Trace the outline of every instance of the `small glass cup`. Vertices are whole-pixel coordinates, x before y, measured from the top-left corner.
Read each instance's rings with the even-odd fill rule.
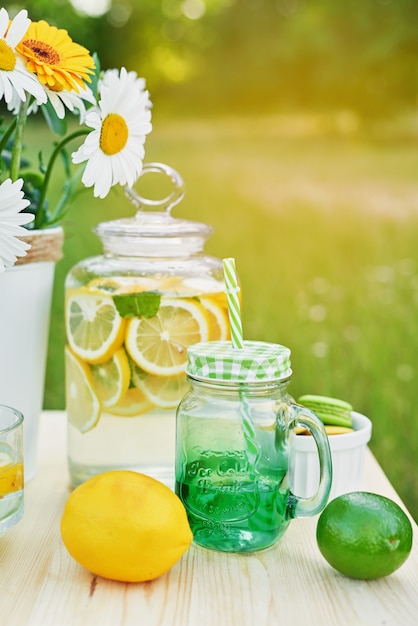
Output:
[[[0,536],[17,523],[22,518],[24,511],[24,476],[23,453],[23,415],[17,410],[8,406],[0,404]]]

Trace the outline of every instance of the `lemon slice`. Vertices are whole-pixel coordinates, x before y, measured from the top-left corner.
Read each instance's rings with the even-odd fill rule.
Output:
[[[23,465],[22,463],[11,464],[9,463],[4,466],[0,466],[0,497],[4,496],[10,493],[18,491],[23,489],[24,480],[23,478],[24,474]]]
[[[91,372],[88,365],[79,360],[71,351],[67,345],[65,349],[66,363],[66,394],[68,419],[71,424],[77,428],[80,432],[84,433],[92,429],[98,423],[101,412],[101,405],[93,389]]]
[[[77,356],[90,363],[100,363],[108,360],[111,356],[123,344],[125,325],[125,321],[119,314],[113,302],[112,297],[106,294],[101,294],[96,291],[90,292],[84,288],[69,291],[67,298],[66,313],[66,329],[69,344],[72,350]]]
[[[229,321],[226,309],[223,307],[218,299],[214,299],[208,296],[198,298],[207,313],[209,325],[209,340],[226,340],[230,338],[230,332]]]
[[[119,348],[112,356],[109,360],[99,364],[93,364],[90,366],[93,382],[93,387],[100,400],[103,407],[110,407],[120,402],[128,390],[130,381],[130,370],[128,358],[123,348]]]
[[[187,359],[187,347],[201,341],[207,341],[209,337],[209,327],[205,311],[201,304],[195,300],[183,299],[182,298],[162,300],[158,313],[154,316],[149,318],[133,318],[128,321],[125,341],[125,345],[130,356],[139,367],[149,373],[159,376],[170,376],[184,372]]]
[[[147,397],[141,389],[135,387],[128,389],[123,398],[118,404],[106,409],[106,412],[114,416],[123,417],[136,417],[141,415],[146,412],[155,408],[152,402]]]
[[[132,381],[137,388],[143,391],[146,397],[156,406],[163,408],[175,408],[179,403],[186,392],[189,386],[185,378],[185,373],[168,377],[152,375],[142,370],[135,364],[131,362],[131,371]]]

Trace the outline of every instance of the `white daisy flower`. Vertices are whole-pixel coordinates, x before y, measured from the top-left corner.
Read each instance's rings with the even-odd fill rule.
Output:
[[[18,179],[13,184],[9,177],[0,186],[0,273],[4,271],[6,267],[10,267],[14,265],[18,256],[26,256],[26,250],[30,248],[30,245],[18,239],[18,236],[27,233],[26,229],[21,226],[30,222],[34,219],[34,215],[29,213],[19,213],[31,203],[24,198],[22,189],[23,183],[23,179]]]
[[[148,100],[147,107],[151,109],[152,105],[149,95],[149,93],[146,89],[146,82],[143,77],[139,77],[135,71],[129,71],[128,74],[129,78],[135,83],[138,90],[140,94],[146,93]],[[120,70],[116,69],[107,70],[99,81],[99,92],[101,92],[102,88],[107,86],[109,80],[113,80],[115,75],[118,76]]]
[[[129,72],[124,67],[119,72],[112,70],[107,72],[102,82],[99,105],[87,112],[85,124],[93,129],[78,150],[72,154],[73,163],[77,164],[87,161],[82,181],[86,187],[94,187],[94,196],[104,198],[114,184],[133,186],[142,170],[142,164],[145,152],[144,145],[146,136],[152,129],[148,92],[139,88],[135,72]]]
[[[18,97],[20,101],[26,101],[26,93],[30,94],[35,97],[39,104],[46,102],[46,94],[35,74],[30,73],[26,68],[26,63],[16,51],[15,48],[24,36],[27,31],[31,21],[26,10],[21,10],[10,23],[8,13],[6,9],[2,8],[0,10],[0,99],[4,99],[8,105],[14,97]]]

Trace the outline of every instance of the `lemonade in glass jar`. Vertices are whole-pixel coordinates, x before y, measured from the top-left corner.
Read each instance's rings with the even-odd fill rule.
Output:
[[[203,253],[203,245],[213,229],[205,224],[173,218],[169,211],[183,196],[183,181],[173,169],[161,164],[144,165],[143,174],[154,172],[166,174],[174,185],[174,192],[162,201],[148,201],[130,190],[130,194],[139,209],[134,217],[101,223],[95,229],[103,244],[104,254],[80,261],[69,273],[66,280],[65,320],[66,324],[66,405],[68,417],[68,459],[71,481],[74,487],[95,474],[112,469],[131,469],[148,474],[172,487],[174,479],[175,434],[175,411],[187,388],[185,373],[188,346],[201,341],[229,339],[229,328],[227,302],[224,290],[222,261]],[[143,210],[149,205],[165,210]]]

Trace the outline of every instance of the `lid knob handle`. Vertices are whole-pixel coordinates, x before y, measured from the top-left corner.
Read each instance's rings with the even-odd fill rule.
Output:
[[[152,173],[157,173],[166,175],[170,180],[173,186],[172,192],[167,196],[161,199],[152,199],[141,196],[134,187],[125,187],[125,194],[138,210],[138,212],[150,207],[163,211],[169,214],[174,206],[178,204],[184,196],[184,182],[179,173],[168,165],[156,162],[151,162],[144,165],[138,180],[147,174]]]

